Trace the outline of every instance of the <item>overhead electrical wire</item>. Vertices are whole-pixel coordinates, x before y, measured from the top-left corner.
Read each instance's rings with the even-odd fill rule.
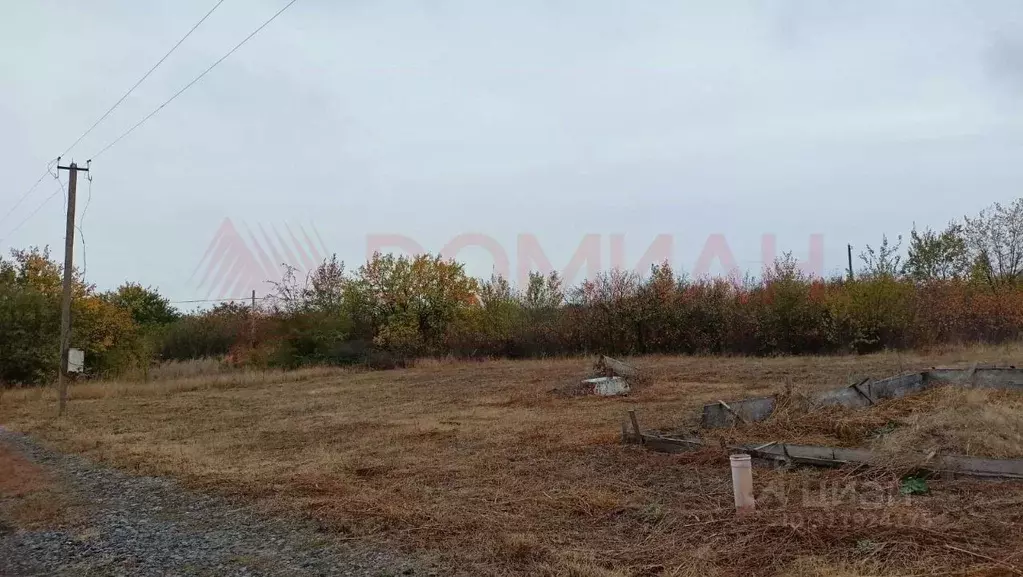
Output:
[[[48,174],[52,176],[51,168],[57,161],[55,160],[48,163],[45,171],[26,192],[22,194],[12,207],[0,218],[0,225],[4,222],[40,184]]]
[[[139,86],[205,21],[226,0],[218,0],[213,7],[176,42],[171,48],[103,114],[64,151],[58,159],[65,156],[113,112]],[[6,213],[0,219],[0,225],[29,197],[50,172],[51,166],[57,161],[52,161],[47,166],[46,170],[18,199]]]
[[[53,166],[59,163],[60,157],[48,163],[47,170],[47,174],[52,177],[57,181],[59,188],[56,190],[41,203],[28,215],[20,221],[12,230],[8,232],[6,236],[0,239],[0,244],[12,235],[26,223],[57,195],[58,192],[62,192],[66,200],[67,192],[59,178],[59,172],[53,170]]]
[[[198,299],[174,301],[168,301],[168,304],[182,304],[205,303],[241,301],[249,301],[253,297],[247,296],[245,297],[213,299]],[[265,300],[271,297],[256,297],[255,300]]]
[[[89,162],[98,157],[114,146],[158,113],[165,107],[198,82],[292,6],[298,0],[291,0],[228,51],[170,97],[131,127],[90,157]],[[151,68],[109,109],[67,148],[63,156],[77,145],[101,123],[158,67],[222,4],[224,0],[218,0],[216,4]],[[37,180],[0,219],[0,223],[7,219],[41,183],[50,172],[52,165],[59,162],[60,157],[49,163],[45,172]],[[4,237],[0,238],[0,242],[8,238],[34,216],[51,200],[65,188],[58,178],[59,188],[50,195]],[[215,302],[213,301],[181,301],[185,302]]]
[[[288,3],[226,53],[165,101],[134,125],[90,157],[90,160],[94,160],[118,143],[158,113],[166,106],[198,82],[223,61],[230,56],[261,31],[294,4],[298,0],[290,0]]]
[[[79,233],[82,246],[82,260],[83,261],[82,274],[83,278],[87,273],[87,247],[83,229],[85,217],[92,199],[92,190],[93,174],[91,170],[91,160],[88,165],[89,170],[86,174],[88,185],[88,197],[84,207],[79,218],[79,222],[75,226]]]
[[[60,157],[58,157],[57,162],[58,165],[57,170],[51,170],[50,174],[58,183],[61,187],[63,193],[64,199],[64,204],[66,205],[68,200],[67,193],[66,189],[65,189],[60,181],[59,176],[59,163]]]
[[[60,187],[53,191],[40,205],[21,221],[10,231],[8,233],[6,237],[0,238],[0,243],[1,243],[12,235],[34,216],[51,200],[64,190],[63,184],[60,182]]]
[[[61,156],[65,156],[103,121],[140,85],[211,15],[226,0],[218,0],[214,6],[177,41],[166,54],[165,54],[101,116],[64,151]]]

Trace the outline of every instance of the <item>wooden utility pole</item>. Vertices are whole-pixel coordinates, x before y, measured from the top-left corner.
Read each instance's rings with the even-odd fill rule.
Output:
[[[848,265],[848,280],[850,281],[854,280],[853,266],[852,253],[852,245],[848,243],[847,247]]]
[[[256,312],[256,292],[253,288],[251,297],[250,320],[250,348],[255,348],[255,334]]]
[[[63,286],[60,335],[60,362],[58,374],[58,383],[59,401],[58,416],[65,415],[68,392],[68,366],[70,342],[72,288],[73,272],[73,248],[75,232],[77,172],[88,172],[89,168],[81,169],[73,162],[68,166],[58,166],[58,170],[67,170],[69,175],[66,222],[65,253],[63,276]]]

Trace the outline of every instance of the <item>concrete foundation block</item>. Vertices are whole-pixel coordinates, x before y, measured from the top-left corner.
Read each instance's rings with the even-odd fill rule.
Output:
[[[599,374],[610,377],[635,378],[639,376],[638,370],[633,366],[613,358],[606,356],[601,356],[597,361],[595,368]]]
[[[625,379],[618,377],[601,377],[597,378],[587,379],[583,381],[584,385],[592,389],[592,394],[600,396],[616,396],[625,395],[630,392],[630,387],[628,383]]]
[[[764,420],[772,414],[776,405],[776,397],[762,397],[742,400],[727,404],[731,411],[720,403],[713,403],[703,406],[702,425],[705,428],[718,428],[734,426],[742,421],[753,422]],[[736,418],[737,413],[742,419]]]

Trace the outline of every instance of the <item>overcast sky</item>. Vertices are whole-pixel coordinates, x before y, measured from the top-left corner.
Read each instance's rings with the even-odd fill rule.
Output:
[[[723,234],[743,270],[760,270],[762,234],[777,234],[778,248],[806,258],[811,234],[824,234],[825,273],[844,268],[846,242],[858,247],[923,226],[938,226],[997,201],[1015,199],[1023,181],[1023,7],[1018,0],[701,2],[626,0],[449,1],[302,0],[142,127],[93,162],[92,198],[83,222],[89,280],[106,289],[130,279],[156,286],[176,301],[210,295],[196,272],[212,239],[227,217],[240,229],[299,227],[353,266],[364,260],[368,234],[406,235],[433,252],[461,233],[484,233],[498,241],[515,267],[517,235],[533,234],[555,268],[563,268],[586,234],[601,234],[603,265],[610,264],[610,235],[625,234],[626,262],[632,264],[659,233],[674,236],[674,265],[691,272],[710,234]],[[4,214],[56,156],[110,106],[214,4],[214,0],[134,1],[129,0],[11,2],[0,24],[0,159],[0,215]],[[287,2],[228,0],[71,155],[83,162],[162,102]],[[49,177],[0,227],[0,249],[49,244],[62,259],[63,199],[60,193],[12,236],[9,231],[57,188]],[[489,275],[494,263],[481,249],[468,249],[459,254],[475,275]],[[79,215],[87,202],[89,182],[80,181]]]

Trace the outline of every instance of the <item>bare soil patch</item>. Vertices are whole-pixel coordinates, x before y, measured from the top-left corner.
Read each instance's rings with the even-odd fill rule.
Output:
[[[50,475],[23,457],[20,453],[0,442],[0,533],[10,532],[19,529],[35,529],[58,526],[68,519],[71,502],[58,482]]]

